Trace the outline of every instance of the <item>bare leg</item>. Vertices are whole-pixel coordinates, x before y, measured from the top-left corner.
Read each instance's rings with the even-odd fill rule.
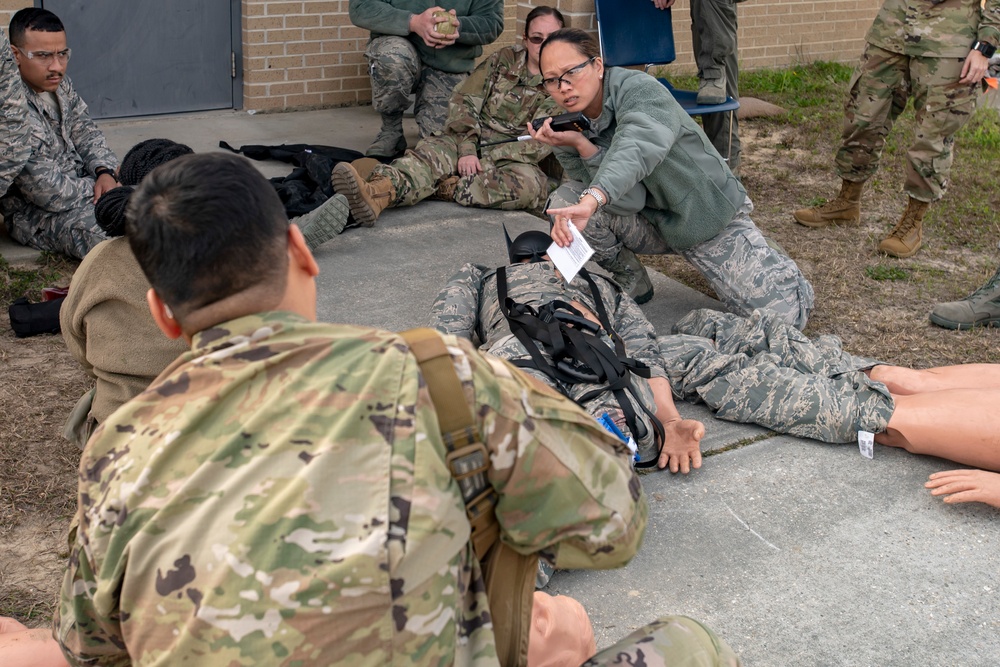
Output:
[[[952,389],[993,388],[1000,388],[1000,364],[967,364],[918,370],[886,365],[876,366],[866,372],[869,377],[886,385],[893,395],[907,395]]]
[[[956,389],[908,395],[893,395],[896,405],[886,431],[875,436],[876,443],[903,448],[912,453],[935,456],[990,470],[1000,471],[1000,416],[996,409],[1000,396],[1000,389]]]
[[[0,616],[0,665],[22,667],[67,667],[67,663],[58,645],[52,635],[51,629],[43,628],[29,629],[13,619]]]

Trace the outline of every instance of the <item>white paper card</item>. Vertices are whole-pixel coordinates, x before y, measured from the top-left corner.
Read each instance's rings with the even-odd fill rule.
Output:
[[[874,447],[874,434],[866,431],[858,431],[858,443],[861,455],[869,459],[873,459]]]
[[[567,283],[571,282],[573,279],[594,253],[593,249],[580,233],[576,226],[570,223],[569,228],[573,236],[573,240],[570,245],[564,248],[560,247],[553,242],[546,250],[549,257],[563,276]]]

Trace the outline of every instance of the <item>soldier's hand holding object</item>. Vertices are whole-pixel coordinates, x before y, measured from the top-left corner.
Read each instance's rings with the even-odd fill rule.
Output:
[[[977,50],[971,50],[963,65],[960,76],[961,76],[959,83],[966,84],[974,84],[979,82],[986,74],[989,64],[989,59]]]
[[[456,17],[454,10],[448,11],[440,7],[434,6],[419,14],[412,15],[410,19],[410,31],[418,35],[427,46],[434,48],[443,48],[452,44],[457,40],[459,23]]]

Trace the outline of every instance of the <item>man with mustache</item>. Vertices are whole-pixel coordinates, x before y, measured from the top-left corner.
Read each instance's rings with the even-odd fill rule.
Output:
[[[115,171],[119,162],[89,115],[86,105],[73,88],[66,74],[70,53],[63,24],[51,11],[26,7],[12,17],[9,29],[12,52],[24,84],[31,156],[0,203],[0,209],[10,234],[17,241],[28,246],[81,258],[94,246],[106,238],[95,221],[94,204],[102,193],[117,186]]]

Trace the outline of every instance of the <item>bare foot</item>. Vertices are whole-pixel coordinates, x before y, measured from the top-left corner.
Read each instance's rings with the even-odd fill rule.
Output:
[[[665,437],[664,445],[659,457],[658,466],[661,470],[668,467],[672,473],[681,472],[687,475],[691,468],[700,468],[702,459],[700,449],[700,440],[704,437],[705,431],[704,425],[697,420],[677,419],[664,424]]]
[[[947,503],[980,502],[1000,508],[1000,473],[990,472],[982,470],[961,469],[933,473],[924,487],[932,489],[931,493],[935,496],[944,496],[943,501]]]

